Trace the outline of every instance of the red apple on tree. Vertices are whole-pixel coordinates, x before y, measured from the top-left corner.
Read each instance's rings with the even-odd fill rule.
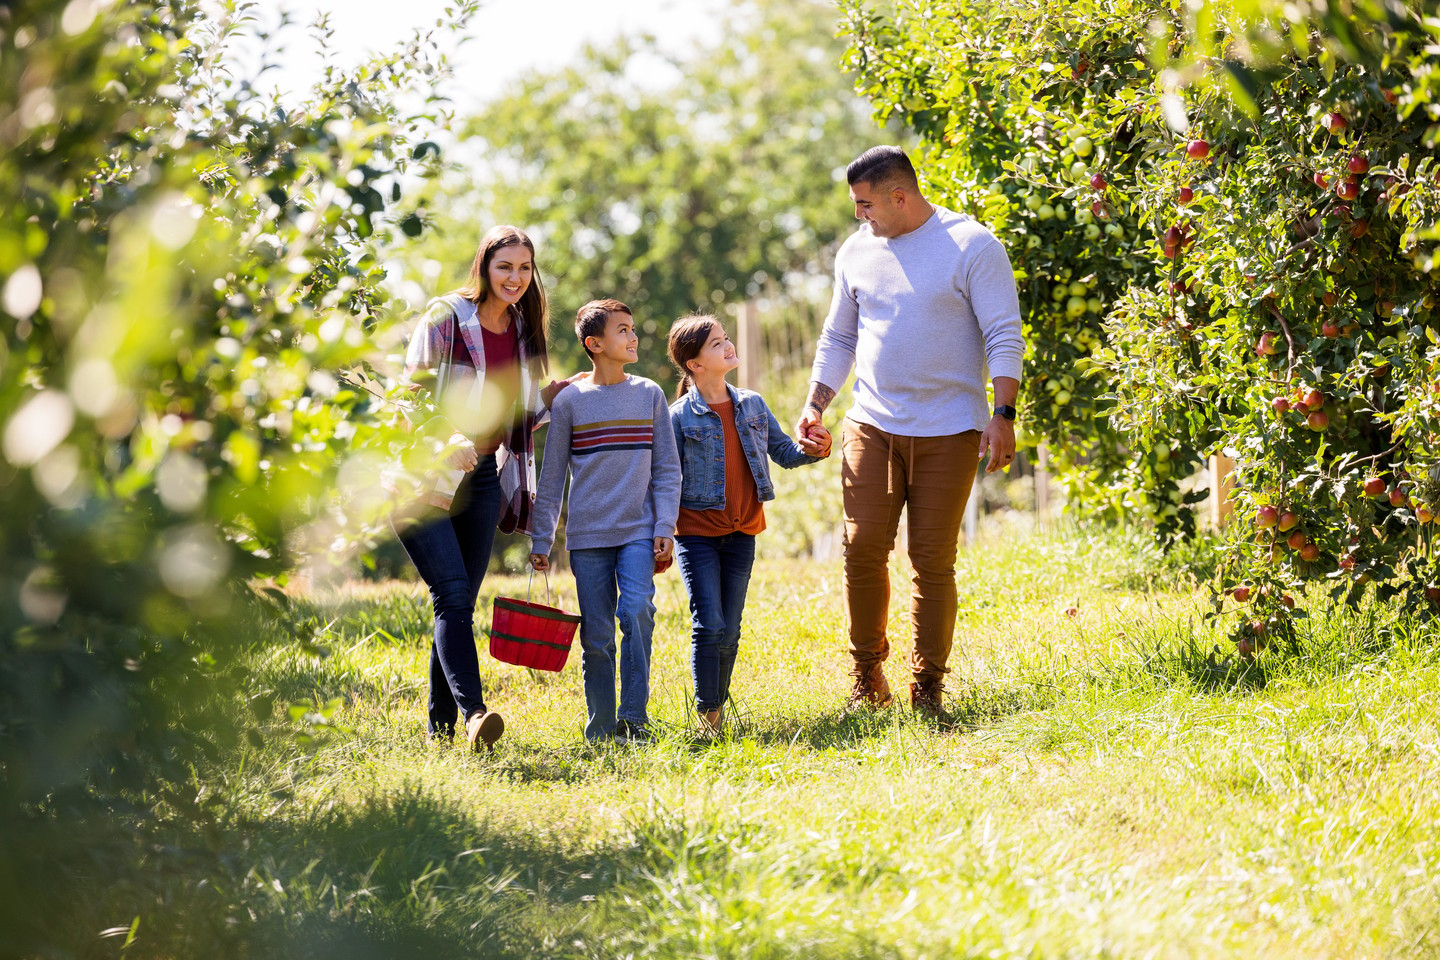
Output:
[[[1377,498],[1386,492],[1386,483],[1381,477],[1372,475],[1364,481],[1363,488],[1366,495],[1373,498]]]
[[[1187,204],[1193,200],[1193,189],[1189,186],[1179,187],[1178,196],[1178,201],[1183,204]]]
[[[1347,168],[1348,172],[1354,175],[1362,175],[1368,172],[1370,168],[1370,163],[1367,157],[1358,154],[1351,157],[1348,163]]]
[[[1295,529],[1289,536],[1286,541],[1287,545],[1292,549],[1299,550],[1305,546],[1306,539],[1302,531]]]
[[[1276,508],[1270,505],[1266,505],[1259,508],[1256,518],[1256,526],[1261,529],[1267,529],[1275,526],[1278,521],[1278,514]]]
[[[1306,542],[1299,550],[1299,554],[1302,560],[1306,562],[1313,562],[1319,558],[1321,551],[1317,544],[1310,542]]]
[[[1398,508],[1406,505],[1408,501],[1407,495],[1397,486],[1389,491],[1388,499],[1391,505]]]
[[[1308,408],[1312,410],[1317,410],[1324,406],[1325,400],[1323,393],[1317,388],[1312,388],[1305,396],[1305,403]]]
[[[1340,336],[1340,327],[1332,320],[1326,320],[1321,327],[1321,335],[1328,338],[1335,338]]]
[[[1251,593],[1250,587],[1242,585],[1234,588],[1232,595],[1237,602],[1245,603],[1249,600]]]
[[[1349,126],[1348,122],[1344,116],[1338,112],[1330,112],[1322,121],[1323,125],[1332,133],[1337,133],[1344,130]]]
[[[1319,432],[1326,430],[1329,425],[1329,416],[1322,410],[1317,410],[1307,415],[1306,422],[1308,428],[1314,431]]]
[[[1096,191],[1104,191],[1108,185],[1107,181],[1102,174],[1098,173],[1092,175],[1089,182],[1092,189]]]
[[[1299,515],[1291,511],[1283,511],[1278,518],[1278,529],[1282,532],[1287,532],[1297,527],[1301,521]]]
[[[1210,152],[1210,146],[1206,140],[1199,139],[1189,141],[1186,147],[1186,152],[1188,157],[1199,160],[1208,157]]]
[[[1283,414],[1290,410],[1290,401],[1283,396],[1278,396],[1272,399],[1271,404],[1273,410],[1278,413]]]
[[[1339,183],[1336,188],[1336,192],[1337,196],[1344,200],[1352,200],[1358,197],[1359,191],[1358,183],[1352,178],[1348,178]]]
[[[1368,219],[1357,219],[1350,225],[1349,232],[1352,237],[1357,239],[1365,236],[1369,231],[1370,225]]]
[[[1323,189],[1327,189],[1329,181],[1327,176],[1321,172],[1318,171],[1313,174],[1313,182],[1319,187]]]
[[[1341,556],[1338,562],[1340,568],[1348,571],[1354,568],[1356,562],[1354,556],[1350,554]]]

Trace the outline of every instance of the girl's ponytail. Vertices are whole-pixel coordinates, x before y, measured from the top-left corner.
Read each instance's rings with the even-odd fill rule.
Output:
[[[712,327],[718,322],[713,315],[697,314],[677,319],[670,330],[668,341],[668,355],[681,376],[676,398],[684,397],[694,386],[694,382],[686,364],[701,352],[710,336]]]

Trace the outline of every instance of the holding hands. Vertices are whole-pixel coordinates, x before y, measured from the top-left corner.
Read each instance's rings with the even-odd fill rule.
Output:
[[[796,440],[806,454],[815,457],[826,458],[830,455],[833,439],[829,431],[821,424],[820,415],[808,407],[796,425]]]

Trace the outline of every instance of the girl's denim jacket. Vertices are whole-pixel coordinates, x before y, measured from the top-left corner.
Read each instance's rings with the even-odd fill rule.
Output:
[[[670,405],[670,415],[682,467],[681,506],[688,509],[722,509],[725,502],[724,434],[719,415],[708,406],[697,389],[692,389]],[[774,489],[769,474],[767,455],[783,468],[792,468],[822,459],[805,454],[799,444],[787,435],[759,393],[725,384],[731,398],[736,429],[757,488],[758,499],[762,502],[774,500]]]

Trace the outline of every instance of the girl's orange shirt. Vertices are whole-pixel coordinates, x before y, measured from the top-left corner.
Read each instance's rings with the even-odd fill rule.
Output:
[[[756,535],[765,530],[766,523],[763,505],[759,499],[756,484],[741,444],[734,418],[734,402],[724,402],[710,405],[721,421],[724,439],[725,477],[725,504],[719,509],[697,510],[681,507],[676,528],[676,536],[724,536],[736,533]]]

